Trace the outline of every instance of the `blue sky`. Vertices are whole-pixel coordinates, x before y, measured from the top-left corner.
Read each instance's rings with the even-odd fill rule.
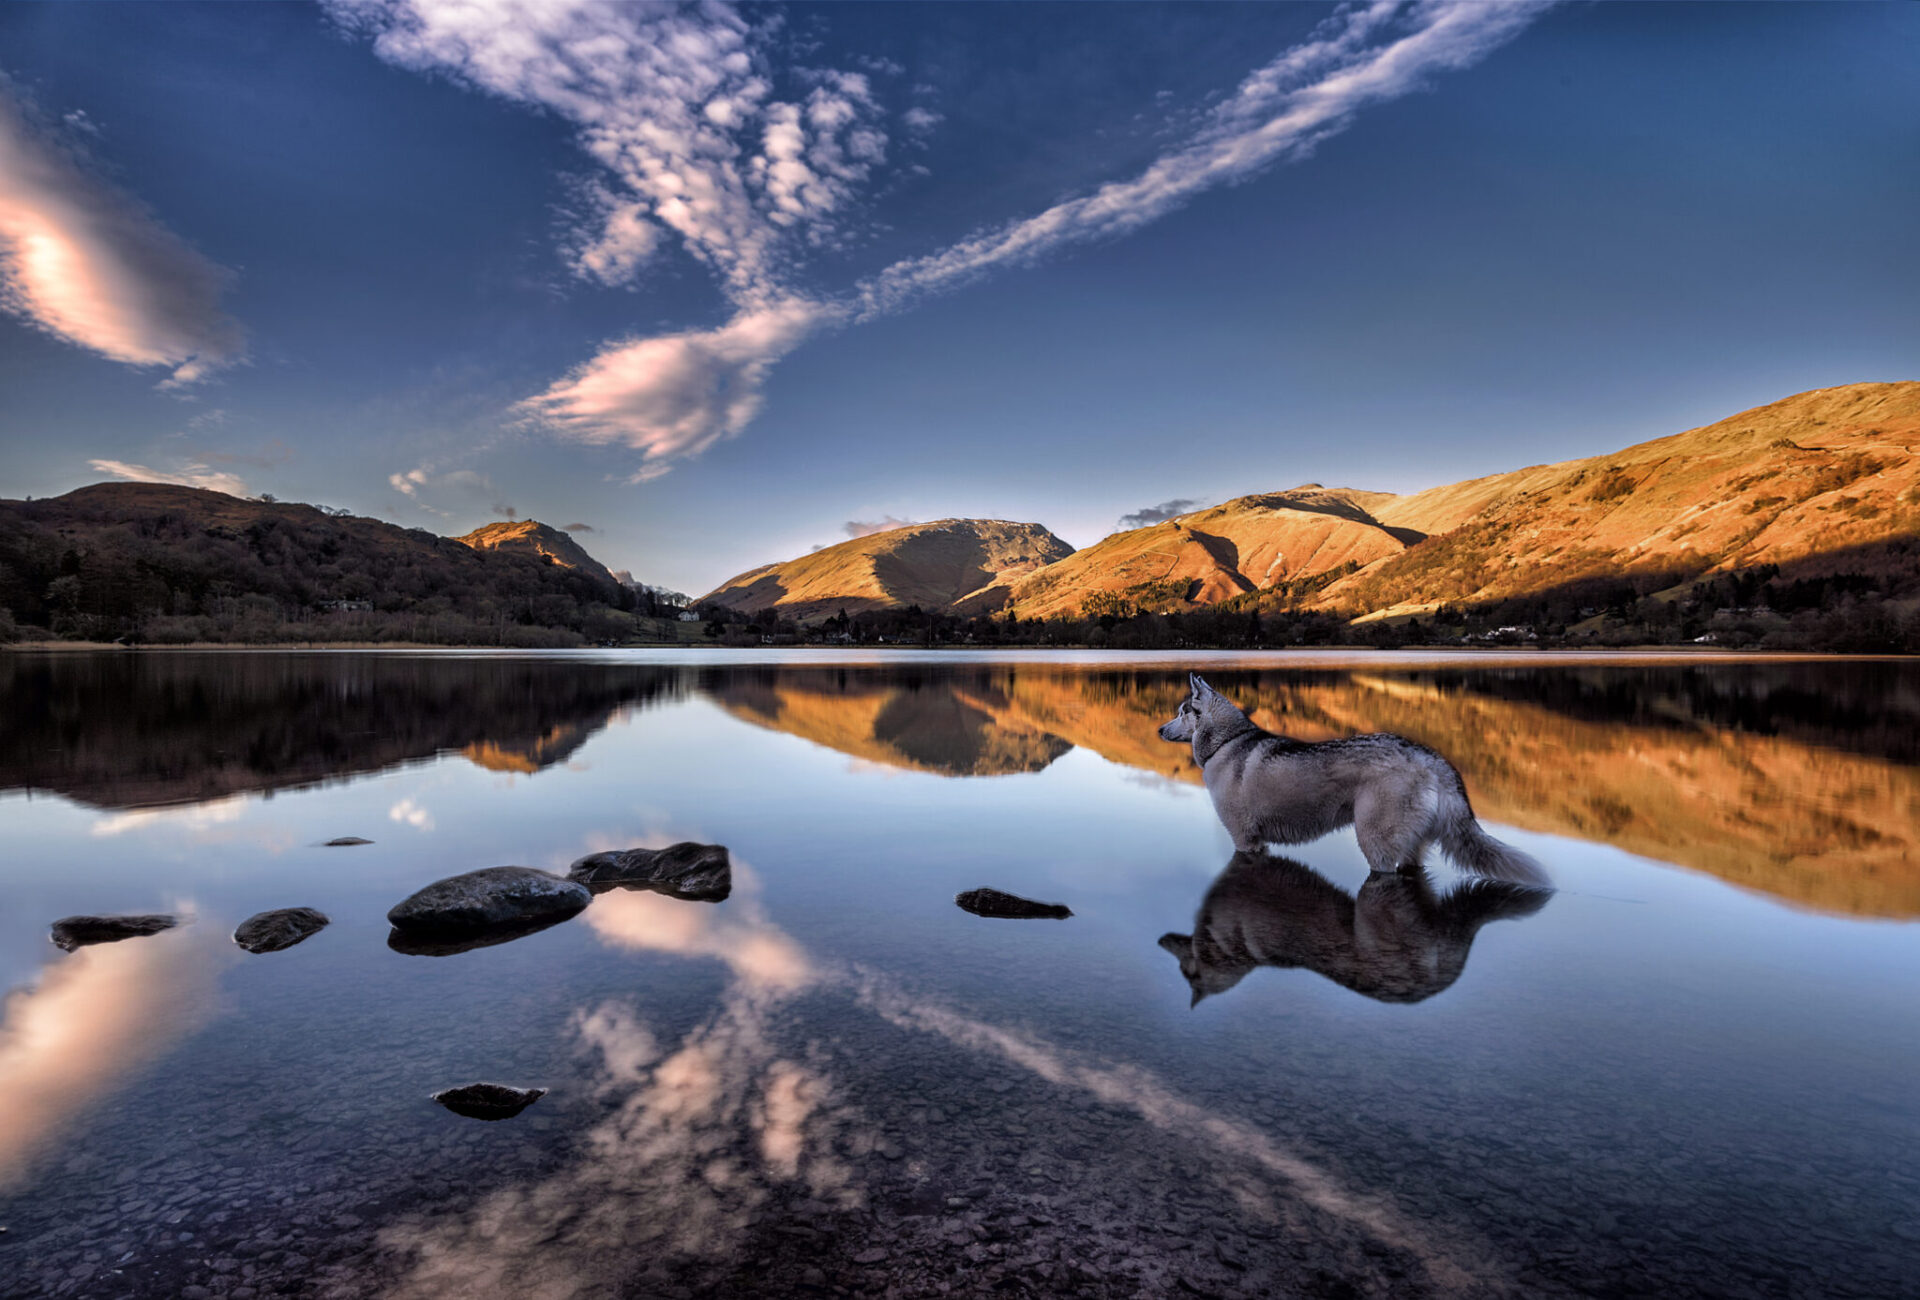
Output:
[[[1317,482],[1399,491],[1614,448],[1821,385],[1915,377],[1920,347],[1920,5],[853,5],[674,9],[410,0],[330,6],[49,4],[0,7],[0,233],[10,314],[0,318],[0,495],[50,495],[111,476],[160,476],[339,507],[452,533],[513,511],[564,527],[612,566],[697,594],[738,570],[841,539],[861,523],[974,515],[1039,521],[1084,546],[1137,510]]]

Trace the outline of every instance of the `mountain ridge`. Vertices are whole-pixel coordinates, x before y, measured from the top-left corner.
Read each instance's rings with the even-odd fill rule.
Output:
[[[804,622],[831,614],[917,604],[955,616],[999,612],[1037,619],[1182,612],[1233,602],[1336,613],[1359,621],[1429,613],[1444,606],[1487,607],[1564,591],[1575,608],[1583,589],[1628,578],[1651,591],[1723,575],[1862,576],[1891,580],[1906,595],[1920,576],[1920,381],[1852,383],[1790,395],[1712,423],[1608,452],[1468,479],[1404,494],[1306,484],[1282,491],[1253,493],[1101,539],[1048,561],[995,572],[988,583],[940,604],[924,586],[909,599],[869,573],[859,582],[815,557],[884,550],[912,529],[895,530],[746,571],[701,599],[745,614],[772,612]],[[1004,521],[946,520],[944,528]]]

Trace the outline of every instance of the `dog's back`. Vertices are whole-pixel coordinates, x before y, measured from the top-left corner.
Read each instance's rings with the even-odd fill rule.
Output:
[[[1425,846],[1437,840],[1456,864],[1477,874],[1533,885],[1545,885],[1546,875],[1531,857],[1486,835],[1475,820],[1460,773],[1441,755],[1416,742],[1386,732],[1306,744],[1260,729],[1234,704],[1194,674],[1191,693],[1176,716],[1159,729],[1162,739],[1189,742],[1216,812],[1240,852],[1257,852],[1267,843],[1300,844],[1352,824],[1369,865],[1374,871],[1391,872],[1418,865]]]

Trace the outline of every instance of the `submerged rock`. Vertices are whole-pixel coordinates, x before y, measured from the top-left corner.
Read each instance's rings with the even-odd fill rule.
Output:
[[[464,929],[404,929],[396,927],[390,930],[387,942],[391,950],[405,955],[448,956],[507,943],[562,924],[571,917],[566,915]]]
[[[315,909],[304,907],[296,907],[262,912],[243,921],[234,931],[233,941],[247,952],[258,954],[283,950],[302,942],[330,924],[330,918]]]
[[[115,916],[72,916],[57,920],[50,926],[50,940],[64,951],[72,952],[80,947],[151,935],[172,928],[179,923],[172,915],[151,914]]]
[[[1066,919],[1074,914],[1064,905],[1038,902],[990,888],[979,888],[958,894],[955,898],[956,904],[964,910],[981,917],[1015,919]]]
[[[560,921],[569,918],[585,908],[593,897],[585,886],[536,869],[518,866],[505,866],[472,871],[432,883],[391,908],[387,918],[397,929],[411,933],[462,934],[501,927]]]
[[[718,902],[728,898],[731,888],[731,863],[726,847],[683,841],[661,849],[638,848],[590,855],[573,862],[567,877],[598,894],[615,888],[651,890],[687,900]]]
[[[354,836],[341,836],[329,840],[324,843],[323,847],[343,847],[367,845],[372,844],[372,840]]]
[[[493,1121],[511,1118],[546,1094],[545,1088],[522,1089],[493,1083],[476,1083],[441,1091],[432,1095],[433,1100],[447,1109],[470,1118]]]

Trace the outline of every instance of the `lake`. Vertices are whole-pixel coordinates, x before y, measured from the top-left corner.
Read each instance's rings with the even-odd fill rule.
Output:
[[[1883,1297],[1920,1294],[1920,673],[1912,662],[1365,654],[604,653],[149,652],[0,655],[0,984],[0,1290],[9,1296],[1493,1296]],[[1194,668],[1269,728],[1305,740],[1392,730],[1450,758],[1489,831],[1544,863],[1553,893],[1473,883],[1432,855],[1427,875],[1370,876],[1351,830],[1237,859],[1185,748],[1156,739]],[[439,877],[509,863],[563,873],[582,855],[684,840],[728,847],[725,898],[613,888],[563,925],[441,956],[389,943],[388,908]],[[82,913],[175,915],[172,930],[61,952],[49,923]],[[300,905],[332,919],[298,946],[255,955],[229,937],[252,913]],[[481,1080],[548,1091],[514,1117],[489,1123],[434,1104],[432,1093]],[[978,917],[953,900],[982,886],[1072,908],[1066,920]]]

